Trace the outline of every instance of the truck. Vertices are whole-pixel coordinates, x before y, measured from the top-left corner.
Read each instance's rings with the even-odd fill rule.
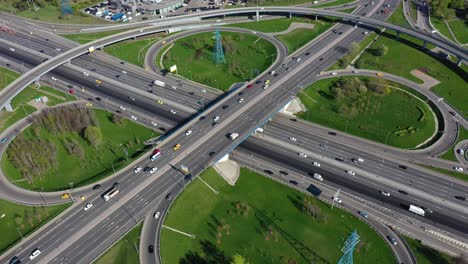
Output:
[[[238,133],[231,133],[229,136],[229,137],[231,140],[235,140],[239,135]]]
[[[161,153],[159,149],[155,149],[152,154],[150,158],[151,161],[155,161],[161,154]]]
[[[119,191],[117,187],[118,186],[113,186],[112,188],[105,192],[102,196],[102,197],[106,202],[108,201],[112,198],[119,193]]]
[[[409,211],[419,215],[421,216],[425,216],[425,210],[420,207],[412,205],[409,206]]]
[[[152,84],[154,84],[160,87],[165,87],[165,83],[161,81],[157,80],[156,80],[152,82],[154,83]]]

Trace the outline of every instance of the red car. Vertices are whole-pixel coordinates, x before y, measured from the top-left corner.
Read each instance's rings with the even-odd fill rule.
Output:
[[[246,86],[248,87],[246,88],[250,88],[249,89],[253,87],[252,84],[250,84]]]
[[[69,92],[70,94],[74,94],[75,91],[72,89],[70,89]]]

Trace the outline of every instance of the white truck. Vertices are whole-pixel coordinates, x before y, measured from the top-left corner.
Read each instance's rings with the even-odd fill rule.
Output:
[[[410,204],[409,211],[419,215],[421,216],[425,216],[425,210],[417,206],[411,205]]]
[[[229,137],[231,140],[235,140],[239,135],[238,133],[231,133],[229,136]]]
[[[313,178],[319,180],[319,181],[323,181],[323,177],[319,174],[318,173],[314,173]]]
[[[105,193],[102,196],[102,197],[106,202],[110,200],[113,197],[119,193],[119,191],[115,185],[114,187],[113,187]]]
[[[161,81],[157,80],[156,80],[152,82],[154,83],[152,84],[154,84],[160,87],[165,87],[165,83]]]

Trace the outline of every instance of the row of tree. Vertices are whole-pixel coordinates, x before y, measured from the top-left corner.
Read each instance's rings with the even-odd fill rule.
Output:
[[[33,122],[50,133],[54,135],[59,135],[70,132],[74,132],[81,133],[86,127],[91,126],[99,126],[96,118],[95,113],[92,109],[80,107],[75,107],[64,107],[52,108],[44,109],[40,115],[35,116]]]
[[[442,17],[449,19],[453,18],[456,16],[455,9],[459,9],[461,12],[458,13],[463,14],[465,16],[460,18],[464,19],[468,19],[468,3],[464,0],[431,0],[433,1],[429,1],[431,9],[431,13],[433,16]]]

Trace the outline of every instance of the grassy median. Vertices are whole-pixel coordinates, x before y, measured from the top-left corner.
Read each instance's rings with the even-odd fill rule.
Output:
[[[106,264],[110,263],[115,264],[135,264],[139,263],[139,247],[140,237],[142,226],[141,224],[135,227],[120,240],[109,249],[94,262],[94,264]]]

